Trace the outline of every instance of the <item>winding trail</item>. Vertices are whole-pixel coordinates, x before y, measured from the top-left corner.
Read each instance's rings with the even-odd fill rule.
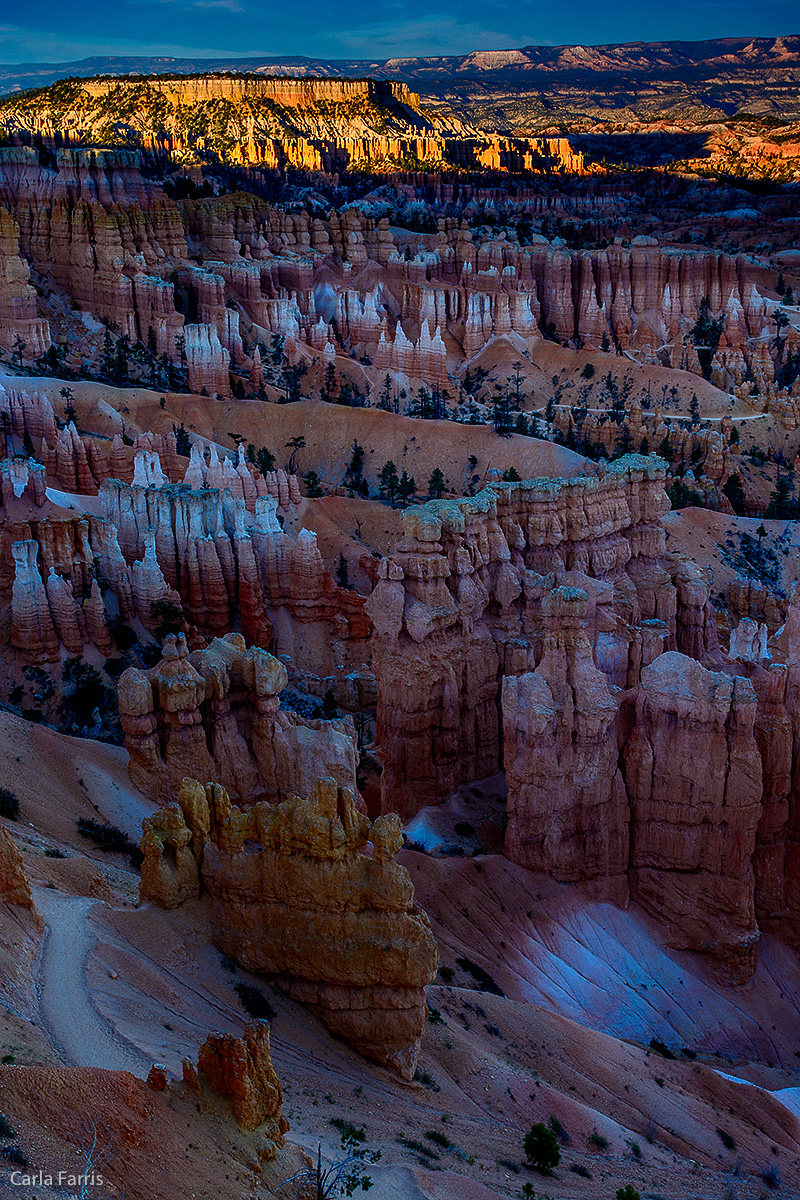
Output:
[[[88,924],[88,913],[96,902],[91,898],[66,896],[45,888],[34,889],[36,905],[46,921],[47,928],[40,969],[40,1007],[42,1019],[54,1044],[72,1065],[98,1067],[114,1070],[127,1070],[140,1077],[145,1077],[150,1064],[131,1047],[126,1046],[93,1005],[85,976],[86,961],[94,946],[94,939]]]

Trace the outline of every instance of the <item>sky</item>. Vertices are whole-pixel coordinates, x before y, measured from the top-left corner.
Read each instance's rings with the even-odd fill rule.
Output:
[[[796,0],[670,0],[669,4],[644,4],[639,0],[571,0],[567,4],[545,0],[498,0],[494,3],[430,0],[430,9],[390,0],[333,4],[325,0],[117,0],[27,0],[11,7],[8,0],[0,0],[0,62],[61,62],[99,55],[237,56],[302,55],[326,58],[377,58],[465,53],[475,49],[504,49],[533,44],[586,44],[743,36],[770,36],[800,32],[800,9]]]

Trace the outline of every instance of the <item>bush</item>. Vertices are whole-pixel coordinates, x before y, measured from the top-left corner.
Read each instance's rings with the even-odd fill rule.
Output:
[[[553,1132],[564,1145],[569,1145],[571,1138],[561,1122],[555,1115],[551,1114],[550,1119],[550,1126]]]
[[[415,1139],[408,1138],[401,1134],[397,1139],[398,1144],[402,1145],[406,1148],[429,1158],[438,1160],[440,1157],[434,1150]]]
[[[535,1123],[523,1139],[523,1148],[528,1162],[543,1174],[548,1174],[560,1163],[560,1152],[555,1134],[542,1123]]]
[[[618,1189],[616,1193],[616,1200],[641,1200],[639,1192],[630,1185],[626,1185]]]
[[[720,1139],[725,1147],[730,1150],[736,1150],[736,1142],[732,1135],[726,1131],[718,1128],[716,1131]]]
[[[0,1138],[6,1138],[11,1139],[17,1137],[16,1132],[9,1124],[4,1114],[0,1114]]]
[[[778,1168],[773,1164],[768,1167],[762,1174],[762,1178],[767,1187],[774,1190],[780,1187],[780,1178]]]
[[[5,1146],[0,1149],[0,1155],[8,1161],[20,1167],[25,1168],[29,1165],[29,1161],[23,1152],[14,1146]]]
[[[434,1129],[426,1131],[425,1136],[441,1148],[447,1150],[451,1148],[452,1144],[445,1134],[438,1130]]]
[[[602,1151],[606,1150],[608,1146],[608,1140],[596,1131],[594,1131],[590,1134],[589,1139],[590,1143]]]
[[[349,1140],[353,1142],[366,1142],[366,1134],[365,1127],[359,1127],[342,1118],[336,1117],[330,1119],[330,1124],[334,1127]]]
[[[10,820],[17,820],[19,812],[19,802],[15,793],[9,789],[0,786],[0,816]]]
[[[234,984],[234,989],[238,996],[241,1004],[251,1018],[271,1022],[277,1014],[259,987],[243,983]]]
[[[457,964],[465,971],[472,976],[476,983],[479,991],[497,995],[503,997],[504,993],[495,982],[489,973],[466,957],[460,957],[456,959]]]
[[[433,1077],[428,1073],[417,1070],[414,1075],[414,1081],[420,1083],[424,1086],[436,1092],[441,1091],[440,1087]]]
[[[123,853],[129,855],[132,866],[137,868],[141,866],[143,860],[143,856],[139,846],[132,842],[125,833],[114,826],[91,818],[80,818],[77,823],[79,832],[84,838],[91,841],[105,853]]]
[[[570,1165],[569,1170],[583,1178],[589,1179],[593,1178],[591,1172],[584,1166],[580,1164],[574,1163]]]

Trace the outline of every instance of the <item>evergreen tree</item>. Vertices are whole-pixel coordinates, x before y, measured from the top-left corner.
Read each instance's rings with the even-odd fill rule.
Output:
[[[176,440],[176,450],[178,454],[187,457],[191,456],[191,441],[183,423],[179,426],[172,425]]]
[[[408,504],[416,491],[416,483],[414,477],[407,474],[404,470],[400,479],[397,490],[398,496],[401,502],[404,506]]]
[[[745,515],[746,511],[746,499],[741,477],[738,473],[733,473],[727,480],[723,486],[722,490],[729,501],[736,515]]]
[[[388,460],[381,470],[379,478],[379,483],[381,491],[387,495],[391,504],[394,504],[397,493],[399,482],[399,478],[396,466],[392,460]]]
[[[428,494],[433,498],[441,498],[445,489],[445,480],[441,468],[436,467],[431,474],[428,485]]]
[[[513,396],[510,388],[496,384],[493,396],[490,401],[491,420],[496,433],[500,436],[505,438],[510,437],[513,430],[514,417],[513,410]]]
[[[256,456],[256,460],[258,468],[262,475],[265,476],[275,470],[275,456],[265,447],[263,446],[258,449]]]
[[[64,388],[60,389],[60,395],[64,400],[64,414],[68,422],[74,421],[76,414],[76,410],[73,403],[74,396],[71,388],[65,386]]]
[[[317,472],[313,470],[309,470],[304,477],[307,495],[311,498],[320,498],[323,494],[320,478]]]
[[[701,300],[698,311],[698,318],[689,335],[696,348],[703,378],[709,380],[711,376],[712,361],[720,340],[723,330],[723,320],[712,317],[711,306],[709,295],[705,295]]]
[[[359,488],[363,478],[363,473],[365,458],[365,453],[363,448],[356,439],[353,443],[351,451],[351,456],[345,476],[345,484],[354,488]]]
[[[794,497],[793,479],[790,473],[779,473],[777,477],[775,490],[771,494],[770,501],[765,513],[766,518],[783,519],[790,519],[797,516],[798,505]]]

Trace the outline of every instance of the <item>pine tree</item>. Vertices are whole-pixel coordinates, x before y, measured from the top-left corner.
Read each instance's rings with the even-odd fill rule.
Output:
[[[789,519],[796,516],[798,507],[794,494],[793,479],[791,473],[779,473],[777,477],[775,490],[771,494],[770,501],[765,513],[766,518],[781,519]]]
[[[307,495],[311,498],[320,498],[323,494],[320,478],[317,472],[313,470],[309,470],[304,477]]]
[[[380,473],[379,480],[380,490],[387,495],[391,504],[394,504],[397,493],[399,482],[399,478],[396,466],[392,460],[388,460],[384,465]]]
[[[256,456],[256,460],[259,470],[263,477],[275,470],[275,456],[265,447],[263,446],[258,449]]]
[[[428,485],[428,494],[433,498],[441,498],[445,489],[445,480],[441,468],[435,467],[430,477]]]
[[[397,490],[400,501],[405,505],[407,505],[416,491],[416,483],[413,476],[409,476],[404,469]]]
[[[191,456],[191,441],[183,423],[179,426],[172,425],[176,440],[176,450],[178,454],[187,457]]]
[[[729,501],[736,515],[745,515],[746,511],[746,498],[741,477],[738,473],[733,473],[726,481],[722,489],[723,492]]]

